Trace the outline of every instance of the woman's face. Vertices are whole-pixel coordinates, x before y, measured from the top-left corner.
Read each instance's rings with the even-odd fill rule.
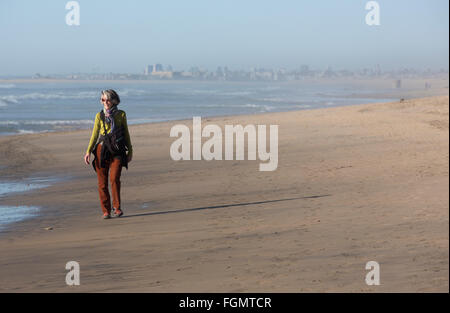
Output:
[[[112,104],[110,100],[104,95],[101,96],[101,101],[104,106],[104,108],[108,110],[109,109],[112,107]]]

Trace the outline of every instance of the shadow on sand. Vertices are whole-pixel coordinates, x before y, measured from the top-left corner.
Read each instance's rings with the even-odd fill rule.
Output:
[[[231,207],[242,206],[254,205],[270,203],[286,201],[298,200],[303,199],[312,199],[330,196],[329,194],[327,195],[320,195],[300,197],[294,198],[290,198],[271,200],[262,201],[254,202],[241,203],[212,206],[193,208],[189,208],[177,210],[164,211],[152,212],[138,214],[126,215],[121,217],[121,219],[126,218],[133,217],[146,216],[163,214],[178,213],[193,211],[202,210],[214,209]]]

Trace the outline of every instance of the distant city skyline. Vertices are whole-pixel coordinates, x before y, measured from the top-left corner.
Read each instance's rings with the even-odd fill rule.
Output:
[[[440,69],[438,70],[426,69],[402,68],[397,70],[384,70],[378,65],[374,67],[367,67],[355,70],[339,69],[334,69],[330,66],[324,69],[316,69],[304,64],[299,67],[293,69],[281,68],[251,68],[250,70],[242,69],[231,69],[226,66],[219,66],[214,70],[210,71],[204,68],[193,66],[185,70],[173,70],[172,65],[157,64],[145,66],[143,71],[138,73],[118,73],[110,72],[104,73],[98,72],[84,73],[80,72],[64,74],[46,74],[36,73],[32,75],[18,76],[4,76],[0,75],[0,78],[48,79],[91,80],[204,80],[237,81],[287,81],[311,79],[335,79],[348,78],[352,79],[369,78],[393,79],[398,80],[404,78],[443,78],[448,77],[449,69]]]
[[[270,68],[297,68],[304,64],[316,69],[332,68],[354,70],[378,65],[384,70],[397,70],[403,68],[430,69],[435,70],[448,69],[449,47],[448,0],[379,0],[380,10],[380,26],[370,26],[365,23],[367,1],[336,1],[332,0],[310,1],[285,0],[277,2],[268,0],[226,1],[171,1],[131,2],[99,0],[95,1],[79,0],[80,10],[80,26],[68,26],[65,21],[67,12],[65,0],[26,1],[22,0],[1,0],[0,5],[0,76],[12,76],[33,75],[37,73],[54,74],[107,72],[122,73],[143,73],[145,66],[158,63],[172,66],[173,70],[186,70],[193,65],[214,72],[218,66],[227,66],[231,69]]]

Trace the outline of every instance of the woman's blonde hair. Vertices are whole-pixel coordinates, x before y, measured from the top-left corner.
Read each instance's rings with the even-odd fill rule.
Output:
[[[114,90],[110,89],[106,90],[104,90],[101,92],[102,96],[104,96],[114,105],[118,105],[120,102],[120,98],[118,94]]]

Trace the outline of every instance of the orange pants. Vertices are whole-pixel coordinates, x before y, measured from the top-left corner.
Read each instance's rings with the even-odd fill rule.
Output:
[[[111,204],[109,191],[108,186],[108,172],[110,177],[112,193],[113,204],[114,208],[119,209],[120,207],[120,184],[121,186],[120,178],[121,174],[122,166],[120,158],[114,158],[105,162],[105,168],[101,168],[100,166],[101,150],[102,144],[99,144],[96,151],[97,157],[96,164],[96,169],[98,180],[98,189],[100,198],[100,202],[103,213],[111,214]]]

